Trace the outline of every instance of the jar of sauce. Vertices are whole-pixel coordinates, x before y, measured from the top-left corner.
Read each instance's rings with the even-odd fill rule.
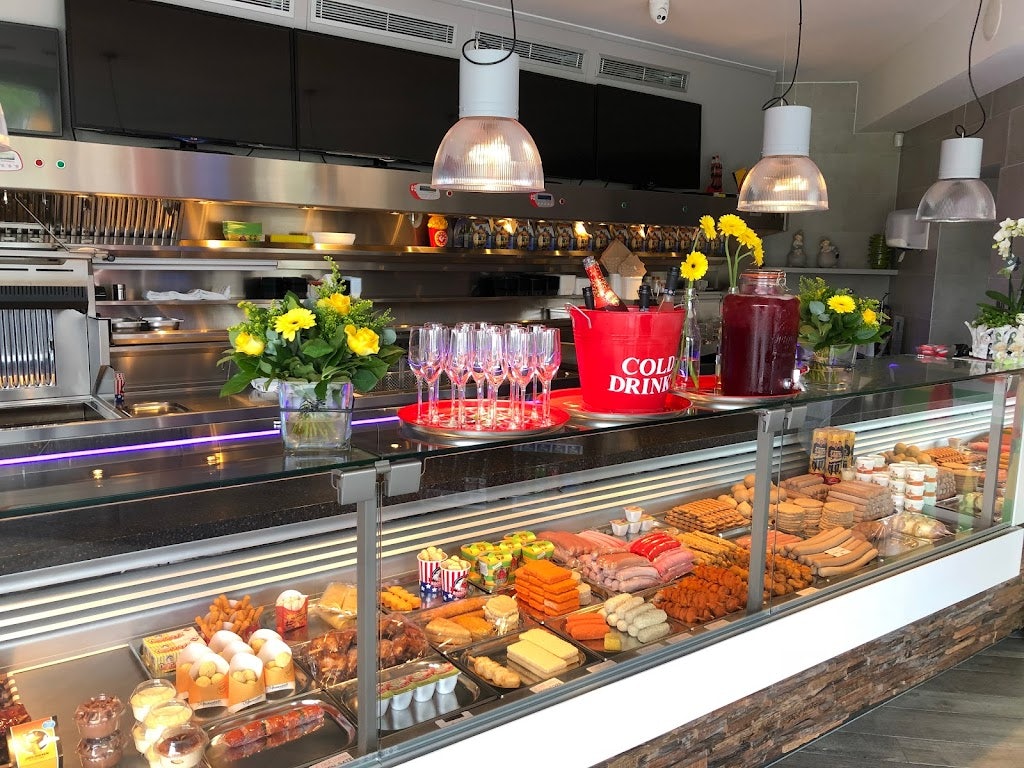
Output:
[[[741,273],[737,292],[726,295],[723,300],[720,358],[721,392],[728,396],[771,396],[788,394],[792,391],[799,322],[799,299],[787,291],[784,271],[760,270]]]

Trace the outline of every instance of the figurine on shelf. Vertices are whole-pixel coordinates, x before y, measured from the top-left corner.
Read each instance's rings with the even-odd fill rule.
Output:
[[[719,155],[712,155],[710,167],[710,182],[705,191],[711,194],[719,194],[723,192],[722,175],[722,164]]]
[[[837,248],[833,245],[828,237],[821,238],[819,251],[817,255],[817,263],[820,268],[832,268],[838,266],[839,252]]]
[[[792,241],[791,248],[787,255],[787,267],[798,267],[806,267],[806,254],[804,248],[804,235],[802,230],[798,230],[794,235]]]

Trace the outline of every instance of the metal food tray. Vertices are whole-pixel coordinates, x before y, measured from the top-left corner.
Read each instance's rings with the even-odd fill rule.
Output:
[[[229,713],[226,706],[202,708],[194,712],[193,716],[196,723],[203,726],[220,721],[226,718],[240,716],[252,720],[254,713],[262,713],[265,709],[273,707],[283,700],[309,693],[315,689],[311,676],[302,666],[297,658],[293,657],[293,665],[295,672],[295,690],[286,689],[268,693],[266,701],[257,703],[237,713]],[[148,676],[152,678],[162,678],[174,681],[175,673],[160,675],[154,674],[144,662],[141,655],[142,638],[136,638],[129,646],[133,657]]]
[[[311,641],[296,649],[295,657],[301,666],[310,673],[313,678],[320,686],[327,688],[340,685],[355,679],[355,669],[351,678],[337,679],[339,673],[334,670],[318,670],[315,661],[309,652]],[[389,669],[429,656],[433,651],[421,627],[404,614],[385,614],[379,616],[380,621],[393,622],[409,628],[402,633],[408,637],[418,636],[422,641],[422,651],[419,655],[402,662],[384,668]],[[357,632],[357,628],[354,621],[351,626],[343,630],[330,629],[329,631]],[[357,638],[353,636],[349,650],[356,648]],[[382,637],[378,639],[382,644],[387,639]],[[416,653],[415,649],[411,649],[411,653]]]
[[[627,594],[622,592],[612,590],[604,586],[590,580],[584,576],[583,581],[591,586],[592,594],[599,602],[621,594]],[[674,584],[685,575],[664,583],[628,593],[631,595],[646,597],[653,594],[662,588]]]
[[[586,673],[586,667],[602,659],[594,653],[573,642],[569,641],[578,651],[577,661],[550,678],[543,678],[511,661],[507,658],[507,647],[518,641],[521,633],[516,633],[492,640],[486,641],[467,647],[452,657],[454,661],[467,670],[473,671],[472,658],[484,656],[516,672],[520,677],[522,685],[517,689],[499,689],[503,697],[516,691],[527,690],[548,680],[555,680],[563,682],[579,677]]]
[[[282,765],[308,765],[353,748],[356,736],[356,728],[336,705],[322,696],[308,696],[288,700],[258,713],[240,713],[207,729],[211,742],[206,752],[206,761],[211,768],[226,766],[233,768],[278,768]],[[243,724],[308,705],[317,705],[323,708],[325,715],[322,725],[304,734],[302,728],[296,729],[299,733],[274,735],[246,745],[232,749],[224,743],[223,737],[226,732]]]
[[[380,585],[380,592],[392,586],[398,586],[402,587],[412,594],[417,595],[421,598],[421,604],[419,608],[408,611],[400,611],[388,608],[381,605],[380,609],[384,614],[413,615],[419,612],[446,605],[440,592],[432,593],[421,592],[417,572],[382,581]],[[467,578],[467,582],[480,592],[491,593],[481,585]]]
[[[419,726],[440,727],[436,722],[448,720],[466,710],[497,698],[498,694],[494,688],[468,672],[460,669],[455,689],[447,694],[434,693],[430,699],[421,702],[413,699],[408,708],[397,710],[390,706],[384,714],[377,719],[380,735],[385,736]],[[447,662],[441,657],[433,655],[382,671],[377,678],[383,683],[428,669],[435,669]],[[356,719],[358,710],[357,681],[353,680],[327,688],[328,694]]]
[[[630,644],[621,651],[605,651],[603,639],[593,640],[579,640],[571,637],[566,629],[567,615],[549,620],[546,625],[550,630],[558,634],[568,641],[585,648],[594,653],[606,658],[619,657],[624,657],[645,646],[663,642],[672,636],[688,632],[688,627],[684,624],[671,617],[666,618],[670,628],[669,634],[649,643],[641,643],[635,638],[629,638],[636,644]],[[574,612],[578,614],[595,612],[601,609],[601,604]],[[647,590],[651,597],[657,590]],[[608,626],[609,632],[614,628]]]

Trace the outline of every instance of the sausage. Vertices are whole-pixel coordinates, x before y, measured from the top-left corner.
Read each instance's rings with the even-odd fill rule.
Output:
[[[818,574],[821,577],[828,577],[850,573],[854,572],[874,559],[878,553],[877,549],[871,547],[868,551],[855,561],[846,565],[831,567],[823,567],[819,569]]]
[[[256,741],[287,731],[323,721],[324,711],[320,705],[305,705],[285,713],[273,715],[238,726],[227,731],[222,735],[221,740],[230,748],[237,748]]]
[[[824,550],[838,545],[848,537],[849,533],[847,529],[840,527],[836,527],[827,532],[823,532],[799,544],[794,544],[788,548],[788,553],[796,557],[803,555],[824,551]]]
[[[873,547],[866,542],[860,541],[854,546],[852,546],[846,554],[835,557],[825,554],[816,557],[812,565],[812,570],[819,570],[825,567],[833,567],[844,566],[857,560]]]

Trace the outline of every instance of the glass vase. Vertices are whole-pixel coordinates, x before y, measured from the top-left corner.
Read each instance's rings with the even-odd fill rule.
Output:
[[[689,284],[684,291],[684,304],[685,314],[673,382],[673,390],[685,392],[699,389],[701,347],[702,343],[698,312],[698,298],[696,288]]]
[[[344,450],[350,446],[354,393],[352,382],[334,382],[327,385],[327,390],[323,398],[316,396],[316,382],[297,382],[281,381],[279,389],[280,419],[280,431],[287,452],[322,452]]]
[[[723,299],[720,356],[720,386],[722,394],[729,396],[776,396],[790,393],[793,389],[799,319],[799,298],[787,292],[784,271],[758,270],[743,273],[739,279],[739,292],[727,294]]]
[[[834,391],[848,389],[853,383],[853,370],[859,345],[853,344],[833,345],[823,349],[815,350],[809,363],[805,378],[808,385],[818,388],[822,388]]]

